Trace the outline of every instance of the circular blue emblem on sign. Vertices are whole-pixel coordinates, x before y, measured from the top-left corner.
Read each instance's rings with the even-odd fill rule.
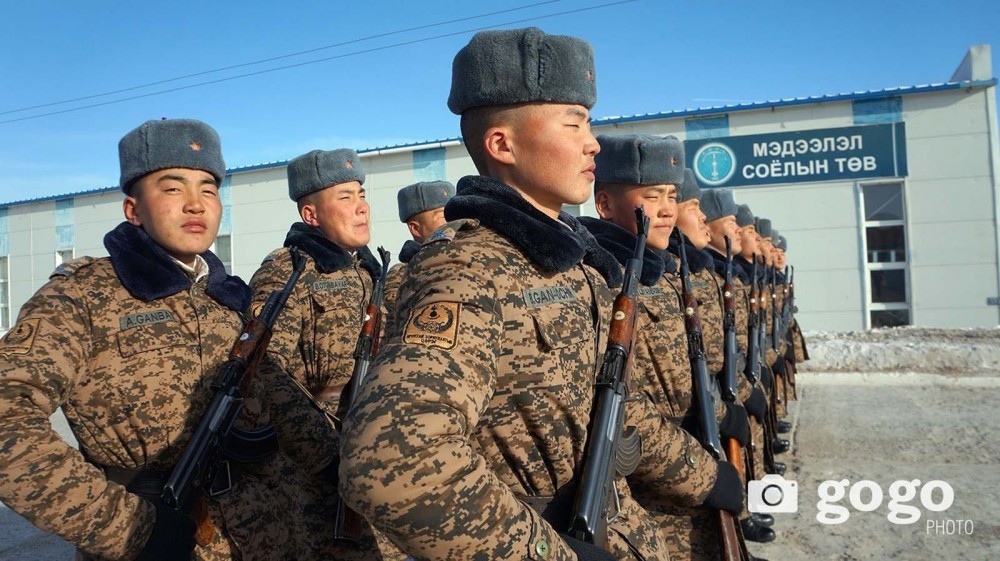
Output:
[[[737,166],[735,155],[729,147],[720,143],[714,142],[702,146],[695,154],[693,160],[695,174],[701,183],[711,186],[718,186],[724,184],[733,176]]]

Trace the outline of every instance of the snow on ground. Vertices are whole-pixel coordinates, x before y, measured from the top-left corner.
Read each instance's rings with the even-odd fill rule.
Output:
[[[948,374],[960,373],[986,375],[1000,373],[1000,328],[941,329],[917,327],[906,327],[856,332],[804,332],[810,359],[799,368],[805,372],[914,372]]]

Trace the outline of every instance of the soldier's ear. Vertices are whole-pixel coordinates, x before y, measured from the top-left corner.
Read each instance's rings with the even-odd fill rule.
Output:
[[[315,227],[320,227],[315,205],[309,202],[306,203],[301,205],[299,210],[300,212],[300,216],[305,224]]]
[[[137,198],[129,194],[123,202],[123,211],[126,221],[135,226],[142,226],[141,218],[137,212]]]
[[[410,234],[414,239],[419,239],[425,236],[425,234],[421,225],[418,221],[407,221],[407,226]]]
[[[612,218],[613,203],[612,198],[607,191],[600,190],[595,193],[595,206],[600,218],[606,220]]]
[[[485,151],[488,159],[506,165],[514,165],[516,161],[514,146],[514,139],[512,126],[504,125],[498,125],[489,128],[484,135],[483,139]]]

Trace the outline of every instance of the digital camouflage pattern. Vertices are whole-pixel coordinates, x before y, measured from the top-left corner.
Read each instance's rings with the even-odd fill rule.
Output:
[[[82,258],[62,265],[50,279],[22,308],[17,323],[0,344],[0,499],[41,529],[60,536],[78,547],[85,559],[133,559],[149,537],[155,517],[154,505],[106,478],[100,466],[131,470],[172,468],[191,436],[212,394],[210,386],[243,327],[238,314],[205,295],[205,276],[186,290],[147,302],[132,297],[122,285],[109,259]],[[290,508],[282,495],[274,493],[269,483],[290,464],[280,453],[265,463],[243,466],[244,473],[230,492],[209,500],[210,515],[220,532],[208,547],[195,549],[198,560],[280,560],[296,558],[282,514]],[[312,459],[322,429],[309,424],[309,414],[281,399],[295,399],[262,376],[258,376],[236,425],[249,430],[273,422],[286,443]],[[80,446],[80,452],[67,445],[52,429],[48,417],[61,405]],[[274,411],[295,413],[291,423],[270,416]]]
[[[308,253],[303,253],[306,263],[299,280],[276,324],[268,352],[271,376],[292,380],[324,410],[337,429],[347,406],[346,399],[341,399],[344,386],[350,382],[355,360],[353,355],[367,305],[372,293],[372,277],[355,256],[351,265],[329,273],[319,271],[315,261]],[[366,524],[360,546],[335,543],[333,537],[334,508],[337,497],[337,483],[334,475],[324,478],[310,473],[296,473],[296,477],[306,481],[305,487],[295,484],[290,492],[301,509],[299,513],[308,530],[297,536],[315,559],[335,559],[349,561],[379,560],[384,558],[375,536]],[[271,252],[251,279],[252,309],[259,310],[272,290],[280,290],[292,271],[291,255],[286,247]],[[339,454],[339,432],[332,432],[329,454],[318,464],[299,464],[308,471],[331,463]],[[388,551],[385,559],[401,558],[396,551]]]
[[[504,237],[472,220],[442,227],[411,262],[379,356],[357,404],[345,423],[340,486],[347,500],[409,554],[419,559],[575,559],[554,528],[518,497],[552,497],[568,492],[585,445],[597,366],[604,348],[612,295],[601,275],[580,263],[563,273],[545,273]],[[630,479],[658,491],[663,501],[703,501],[693,469],[680,455],[671,462],[663,457],[670,447],[664,419],[642,398],[628,408],[628,423],[638,426],[643,438],[643,462]],[[659,529],[620,485],[623,512],[610,531],[611,550],[623,559],[636,559],[636,550],[649,559],[667,559]]]
[[[384,285],[384,300],[385,320],[388,321],[389,316],[393,313],[399,288],[405,275],[407,263],[396,263],[388,271]]]
[[[636,353],[636,360],[648,360],[653,367],[645,369],[646,373],[644,391],[663,416],[678,423],[693,410],[693,387],[686,332],[684,322],[679,271],[662,275],[655,286],[642,288],[640,303],[646,314],[641,315],[638,331],[640,347]],[[721,534],[714,511],[698,506],[701,502],[682,504],[657,502],[637,488],[636,497],[664,529],[672,559],[718,559],[721,552],[718,544]],[[714,318],[721,334],[721,306],[714,294],[715,284],[707,269],[703,269],[697,278],[692,272],[691,284],[699,304],[699,313],[706,309],[710,321]],[[689,436],[690,442],[685,441],[683,453],[702,466],[708,464],[715,471],[715,460],[694,438]],[[721,346],[722,336],[710,336],[707,332],[715,328],[701,315],[704,338]],[[716,480],[713,475],[710,479],[700,478],[706,496]],[[716,404],[717,421],[721,422],[726,410],[720,402]],[[721,370],[721,356],[716,362]],[[664,253],[665,258],[674,258]]]

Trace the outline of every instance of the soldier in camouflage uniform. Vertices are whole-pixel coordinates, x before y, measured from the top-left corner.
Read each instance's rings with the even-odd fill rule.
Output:
[[[778,310],[783,317],[781,326],[783,333],[782,337],[783,351],[781,359],[784,363],[784,378],[786,394],[782,396],[788,401],[792,401],[796,399],[795,383],[797,340],[802,337],[794,318],[794,310],[787,310],[787,317],[784,317],[786,308],[791,302],[786,305],[786,300],[790,300],[790,291],[789,280],[786,276],[786,259],[787,239],[773,229],[773,239],[775,268],[778,272],[778,289],[780,296]]]
[[[385,307],[387,315],[392,313],[399,286],[406,270],[406,266],[429,236],[446,222],[444,215],[444,205],[454,195],[455,187],[447,181],[432,181],[430,182],[419,182],[402,188],[397,194],[397,199],[400,221],[406,224],[413,239],[405,242],[398,255],[399,262],[390,269],[385,282]]]
[[[761,256],[758,267],[766,270],[760,274],[762,285],[760,302],[761,310],[765,320],[764,346],[761,351],[766,369],[765,375],[771,386],[769,394],[769,403],[774,409],[780,424],[785,422],[780,420],[785,414],[785,407],[781,398],[780,383],[775,367],[779,355],[773,348],[771,335],[773,326],[773,314],[772,301],[777,296],[771,292],[770,279],[774,266],[771,237],[772,233],[772,225],[769,219],[756,216],[755,223],[758,247]],[[780,454],[788,451],[790,444],[788,440],[779,438],[775,435],[770,444],[770,450],[772,454]],[[782,468],[776,465],[776,469],[779,473]]]
[[[599,359],[604,349],[612,295],[607,286],[621,283],[621,267],[572,216],[559,211],[563,204],[579,204],[588,199],[598,145],[589,129],[589,110],[596,98],[592,52],[587,44],[573,37],[551,36],[534,29],[479,32],[455,58],[449,108],[462,116],[462,136],[481,176],[464,177],[444,210],[450,222],[432,236],[410,263],[382,349],[358,401],[345,422],[340,481],[345,498],[409,554],[419,559],[667,559],[660,530],[619,481],[616,486],[622,509],[609,529],[609,553],[558,533],[566,530],[588,428]],[[701,467],[668,455],[667,427],[644,398],[629,404],[628,424],[637,426],[643,439],[643,458],[632,478],[659,492],[659,500],[700,503],[715,491],[692,473]],[[716,478],[714,464],[707,477]]]
[[[290,534],[283,517],[289,507],[268,483],[291,464],[280,453],[255,464],[229,462],[213,488],[229,491],[207,499],[209,515],[217,531],[209,544],[195,547],[193,522],[186,515],[163,505],[159,497],[166,479],[190,439],[213,393],[211,386],[243,327],[242,317],[251,295],[241,279],[227,275],[221,261],[208,250],[216,237],[222,212],[217,190],[226,172],[217,133],[199,120],[151,120],[126,135],[119,144],[126,220],[103,238],[110,257],[78,259],[63,264],[22,308],[16,325],[0,343],[0,499],[41,529],[59,535],[78,548],[78,558],[109,560],[285,560],[297,557],[286,545]],[[320,413],[303,407],[293,388],[270,381],[259,373],[235,426],[252,430],[272,422],[288,451],[301,454],[297,460],[320,465],[331,450]],[[61,405],[80,446],[79,452],[61,440],[49,423],[49,416]]]
[[[754,271],[754,259],[758,260],[756,271],[756,279],[759,295],[760,314],[766,314],[769,300],[763,291],[764,263],[760,258],[763,251],[760,235],[756,231],[757,220],[747,204],[739,204],[737,208],[737,224],[740,228],[741,242],[741,253],[733,262],[741,267],[748,280]],[[748,409],[756,418],[769,410],[774,386],[774,378],[770,368],[766,367],[765,349],[761,349],[761,366],[758,371],[759,387],[764,393],[765,402],[762,408],[756,395],[751,401],[752,405],[748,404]],[[759,466],[758,473],[776,473],[783,474],[786,468],[784,463],[773,461],[773,440],[770,431],[765,430],[765,441],[754,449],[754,465]],[[751,287],[746,287],[746,298],[749,303]]]
[[[775,255],[773,243],[773,226],[771,220],[757,216],[756,225],[757,233],[760,237],[760,246],[767,272],[767,281],[761,303],[766,313],[766,326],[764,355],[766,364],[774,375],[774,395],[773,400],[776,404],[775,411],[779,419],[785,417],[787,410],[784,400],[784,386],[783,359],[779,364],[779,358],[783,356],[786,349],[784,339],[779,337],[775,351],[773,341],[773,330],[775,309],[780,311],[782,297],[780,283],[775,282],[775,289],[772,293],[770,278],[778,273],[775,261]],[[775,439],[773,446],[774,453],[779,454],[785,452],[789,449],[789,441],[784,439]]]
[[[740,400],[745,404],[748,412],[753,411],[751,426],[754,448],[763,446],[765,433],[763,424],[766,416],[766,398],[762,389],[752,387],[742,372],[746,362],[746,343],[748,339],[749,302],[746,296],[750,278],[735,261],[742,249],[742,234],[736,218],[738,210],[730,190],[713,189],[702,193],[701,207],[706,216],[706,220],[711,236],[706,252],[711,256],[715,280],[718,287],[718,301],[724,302],[724,286],[726,275],[726,237],[730,239],[733,258],[731,270],[735,311],[735,327],[739,358],[737,362],[738,378],[740,385]],[[744,511],[741,522],[744,535],[747,540],[763,543],[773,541],[776,537],[774,531],[770,529],[774,522],[773,516],[764,514],[754,514]],[[754,454],[755,450],[745,449],[743,454]],[[763,464],[752,463],[756,470]],[[744,484],[751,474],[745,473]]]
[[[363,186],[365,177],[359,156],[350,148],[330,151],[315,150],[291,160],[287,168],[289,197],[297,203],[302,221],[291,225],[283,246],[269,254],[251,280],[254,310],[262,307],[271,291],[280,288],[293,270],[289,247],[296,247],[307,257],[304,271],[275,326],[268,354],[276,376],[293,380],[325,410],[338,429],[348,404],[342,393],[353,373],[355,348],[372,292],[374,279],[380,274],[380,265],[368,249],[370,211]],[[310,531],[304,536],[312,541],[310,547],[316,559],[381,559],[370,529],[365,529],[361,546],[335,543],[333,528],[337,464],[335,453],[331,467],[310,482],[313,493],[299,498]],[[334,438],[339,445],[339,432]]]
[[[663,417],[673,421],[671,428],[679,433],[673,440],[671,452],[697,458],[702,470],[712,468],[716,462],[693,437],[679,427],[691,410],[692,378],[680,298],[672,283],[677,265],[666,252],[677,217],[676,186],[684,181],[684,147],[675,137],[659,138],[642,135],[598,136],[601,150],[596,159],[595,204],[601,219],[581,218],[581,222],[594,234],[599,243],[623,263],[633,256],[636,232],[633,209],[641,204],[650,216],[650,232],[647,238],[639,301],[641,309],[633,360],[637,385]],[[718,546],[698,546],[692,551],[691,511],[704,511],[711,517],[718,505],[694,509],[685,507],[693,503],[664,505],[657,503],[641,485],[636,485],[636,497],[666,530],[673,558],[709,558],[701,556],[701,550],[718,550]],[[742,432],[745,441],[746,426],[745,413],[731,411],[720,402],[718,407],[723,433]],[[727,477],[738,478],[735,468],[722,462],[716,469]],[[714,530],[700,533],[717,543],[722,536],[716,523]],[[711,478],[701,476],[703,484],[711,483]]]

